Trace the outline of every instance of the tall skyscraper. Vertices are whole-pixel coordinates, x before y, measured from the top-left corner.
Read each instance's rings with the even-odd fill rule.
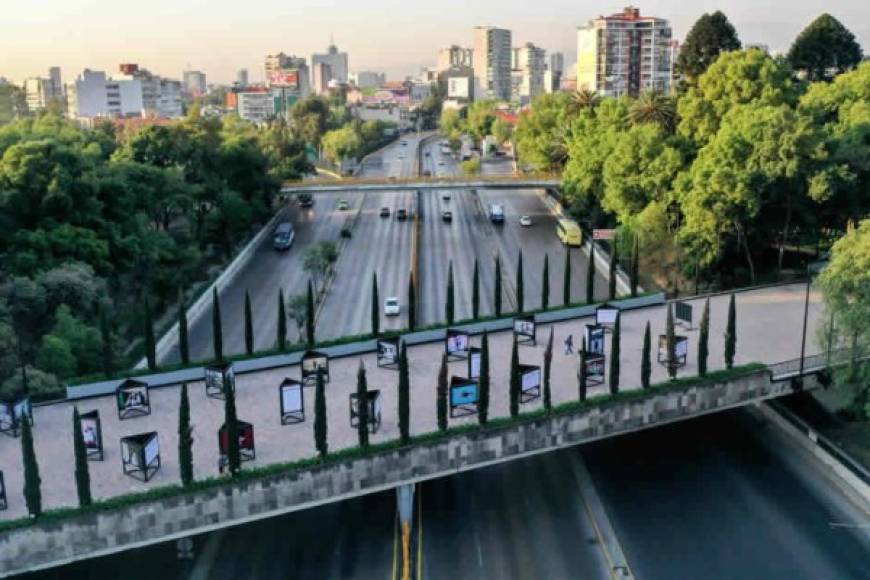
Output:
[[[533,99],[545,92],[545,74],[547,70],[546,51],[542,48],[538,47],[531,43],[526,43],[523,47],[512,48],[512,99],[523,105],[530,103]]]
[[[195,96],[199,96],[204,95],[207,91],[206,76],[203,72],[195,70],[185,70],[183,73],[183,84],[186,91]]]
[[[437,59],[436,71],[439,73],[446,71],[453,67],[471,67],[473,51],[471,48],[466,48],[455,45],[451,45],[450,47],[439,49]]]
[[[488,26],[474,27],[474,42],[472,59],[474,72],[474,100],[480,100],[484,99],[511,100],[511,31]]]
[[[668,21],[660,18],[641,16],[639,8],[627,7],[623,12],[592,20],[586,26],[578,28],[577,37],[578,42],[577,87],[595,91],[603,96],[637,95],[644,90],[653,90],[664,93],[671,92],[671,50],[672,30]]]
[[[549,92],[559,91],[562,79],[564,78],[565,65],[564,54],[560,52],[555,52],[550,54],[548,74],[545,83],[545,90]]]
[[[348,54],[345,52],[339,52],[338,48],[331,42],[327,49],[327,53],[316,53],[311,56],[312,69],[316,68],[319,64],[325,64],[329,66],[331,78],[326,81],[333,80],[343,84],[348,83]]]
[[[237,71],[235,84],[243,88],[249,86],[249,77],[247,69],[244,68]]]

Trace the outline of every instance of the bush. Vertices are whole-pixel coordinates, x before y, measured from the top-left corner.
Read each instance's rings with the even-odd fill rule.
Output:
[[[481,163],[479,159],[470,159],[461,163],[461,167],[463,174],[468,175],[475,175],[480,173]]]

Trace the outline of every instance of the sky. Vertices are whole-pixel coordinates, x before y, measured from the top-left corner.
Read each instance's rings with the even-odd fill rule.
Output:
[[[394,79],[418,73],[422,67],[434,65],[438,48],[454,44],[472,46],[472,26],[489,25],[512,29],[515,46],[529,41],[552,52],[564,52],[567,66],[576,61],[576,27],[599,15],[619,12],[628,2],[576,0],[439,0],[422,3],[403,0],[150,0],[141,3],[126,0],[4,0],[0,13],[0,76],[18,82],[29,76],[46,76],[49,65],[61,66],[64,80],[70,80],[84,68],[115,72],[121,62],[134,62],[158,74],[178,79],[186,67],[206,72],[209,82],[231,83],[238,69],[247,68],[252,81],[263,80],[263,56],[280,51],[309,58],[313,52],[324,52],[332,35],[338,48],[349,53],[349,70],[379,70]],[[670,19],[676,39],[682,39],[699,15],[720,9],[727,14],[744,43],[764,43],[773,51],[786,51],[796,35],[824,9],[843,22],[870,53],[870,2],[859,0],[731,0],[727,3],[704,0],[646,0],[638,5],[643,14]]]

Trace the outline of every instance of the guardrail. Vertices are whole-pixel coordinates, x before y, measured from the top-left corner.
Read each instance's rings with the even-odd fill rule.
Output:
[[[421,189],[435,189],[459,185],[472,188],[478,187],[482,188],[495,186],[519,188],[553,188],[561,186],[562,176],[547,174],[545,175],[527,175],[521,176],[505,175],[476,176],[472,178],[461,176],[416,177],[406,178],[361,178],[355,177],[343,179],[340,184],[336,184],[334,180],[314,180],[286,183],[282,188],[282,192],[287,193],[310,191],[328,191],[355,188],[403,188],[415,187]]]

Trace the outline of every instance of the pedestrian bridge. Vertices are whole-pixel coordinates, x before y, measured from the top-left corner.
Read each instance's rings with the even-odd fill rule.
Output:
[[[500,176],[482,176],[471,178],[467,176],[441,177],[388,178],[384,179],[358,178],[348,178],[340,180],[304,181],[284,184],[281,191],[286,194],[336,192],[352,190],[365,191],[380,191],[416,189],[421,190],[463,189],[558,189],[561,185],[561,175],[527,176],[498,175]]]

